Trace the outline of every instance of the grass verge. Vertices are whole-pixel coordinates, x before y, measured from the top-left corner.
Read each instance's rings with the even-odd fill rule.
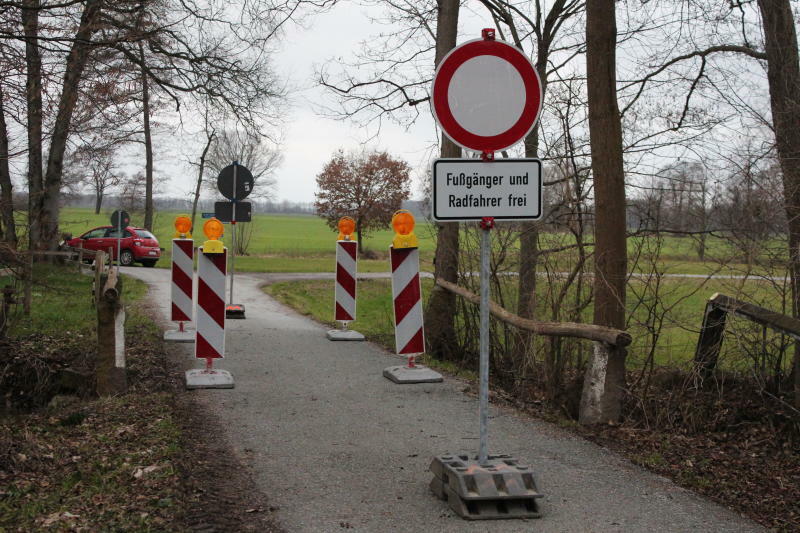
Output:
[[[126,338],[130,393],[121,397],[94,399],[68,395],[56,381],[40,395],[18,403],[12,392],[17,385],[14,373],[3,373],[5,411],[0,417],[0,531],[34,531],[50,529],[65,531],[181,531],[183,489],[176,462],[181,450],[180,433],[173,414],[171,393],[166,385],[167,370],[158,328],[149,317],[143,301],[147,286],[135,279],[124,279],[124,300],[127,306]],[[67,268],[37,265],[31,317],[16,320],[9,339],[1,346],[4,367],[17,369],[27,361],[39,361],[40,369],[57,370],[74,365],[77,358],[90,359],[96,348],[95,314],[91,302],[91,278]]]

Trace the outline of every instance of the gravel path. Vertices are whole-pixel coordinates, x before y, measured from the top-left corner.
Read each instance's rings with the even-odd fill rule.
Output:
[[[763,531],[758,525],[642,469],[619,456],[556,427],[505,408],[493,407],[490,422],[490,452],[511,454],[535,467],[540,490],[545,494],[542,519],[477,522],[462,521],[430,493],[428,467],[433,455],[477,451],[477,399],[463,394],[464,383],[448,377],[443,384],[398,386],[381,377],[382,369],[402,360],[371,343],[334,343],[325,339],[325,328],[272,300],[258,289],[266,276],[237,275],[236,301],[246,305],[248,319],[227,322],[227,357],[218,366],[232,372],[237,383],[234,390],[194,391],[200,409],[212,409],[226,425],[206,429],[225,432],[236,453],[252,468],[255,480],[277,508],[277,518],[288,532],[331,532],[348,529],[361,532],[556,532]],[[150,282],[155,300],[166,317],[169,300],[168,270],[160,269],[126,268],[124,272]],[[183,345],[187,367],[202,366],[191,359],[191,345]]]

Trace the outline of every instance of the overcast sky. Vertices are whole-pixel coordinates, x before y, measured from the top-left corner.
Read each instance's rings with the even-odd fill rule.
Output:
[[[365,9],[354,5],[339,4],[330,12],[312,17],[306,29],[290,30],[275,65],[278,73],[288,78],[290,85],[296,89],[291,91],[291,106],[284,134],[283,164],[277,175],[277,198],[295,201],[314,201],[315,178],[325,163],[337,149],[357,149],[363,145],[371,149],[389,150],[395,157],[402,158],[415,168],[427,162],[430,148],[435,141],[436,132],[432,118],[427,113],[409,132],[393,124],[384,123],[378,136],[349,122],[339,121],[319,115],[320,104],[331,97],[314,81],[314,67],[331,58],[348,60],[359,47],[359,42],[367,38],[375,29],[368,19]],[[418,196],[419,188],[415,185],[414,196]]]
[[[379,14],[378,8],[369,8],[341,2],[330,11],[307,18],[303,27],[293,27],[287,31],[275,58],[275,71],[289,83],[289,104],[284,123],[282,148],[283,162],[276,176],[276,201],[313,202],[316,185],[315,177],[337,149],[357,150],[363,147],[389,151],[393,156],[406,160],[413,169],[412,198],[422,198],[422,180],[434,152],[438,130],[427,105],[421,110],[421,118],[409,130],[392,123],[384,122],[377,136],[375,129],[364,129],[348,121],[335,120],[319,113],[326,103],[333,105],[332,96],[317,85],[314,76],[315,68],[329,60],[346,62],[352,59],[361,42],[385,28],[378,27],[368,18],[368,13]],[[188,155],[186,146],[168,147],[169,141],[158,148],[156,168],[163,180],[160,193],[170,196],[187,196],[193,187],[195,171],[181,161]],[[481,26],[492,22],[479,19],[464,11],[461,26],[473,38],[478,37]],[[134,156],[130,162],[138,160],[141,156]]]

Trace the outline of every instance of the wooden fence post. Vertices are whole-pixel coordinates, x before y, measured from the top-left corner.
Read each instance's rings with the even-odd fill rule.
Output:
[[[93,299],[96,306],[100,296],[100,285],[105,265],[105,252],[101,251],[97,251],[95,254],[94,266],[95,270],[95,276],[93,286]]]
[[[703,323],[701,328],[694,361],[695,370],[702,381],[706,380],[712,376],[717,365],[727,319],[727,310],[723,308],[716,306],[712,297],[707,303],[704,315]]]
[[[110,269],[107,275],[103,275],[98,286],[97,312],[98,326],[97,330],[98,340],[98,349],[95,365],[96,390],[98,395],[105,396],[125,393],[127,386],[125,364],[125,340],[124,333],[125,311],[121,301],[122,287],[122,281],[119,277],[116,269]]]

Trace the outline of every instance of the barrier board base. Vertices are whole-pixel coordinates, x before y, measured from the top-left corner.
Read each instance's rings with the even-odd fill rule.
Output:
[[[168,330],[164,332],[164,340],[168,342],[175,342],[184,343],[195,342],[195,338],[196,332],[193,330],[186,330],[182,331],[178,330]]]
[[[542,497],[537,488],[532,468],[507,455],[491,455],[486,465],[480,465],[477,460],[466,455],[443,455],[434,458],[429,469],[435,474],[430,484],[431,491],[440,499],[447,501],[452,510],[464,519],[477,520],[518,518],[540,518],[541,514],[537,499]]]
[[[234,382],[233,377],[227,370],[215,369],[209,371],[204,369],[192,369],[185,372],[186,390],[199,389],[229,389],[234,388]]]
[[[327,338],[332,341],[364,341],[365,339],[364,335],[356,331],[350,330],[329,330],[326,334]]]
[[[226,319],[245,319],[245,308],[243,304],[232,304],[227,306],[226,307]]]
[[[394,366],[385,368],[382,375],[395,383],[402,384],[433,383],[444,381],[442,375],[422,365],[418,365],[412,369],[404,365]]]

